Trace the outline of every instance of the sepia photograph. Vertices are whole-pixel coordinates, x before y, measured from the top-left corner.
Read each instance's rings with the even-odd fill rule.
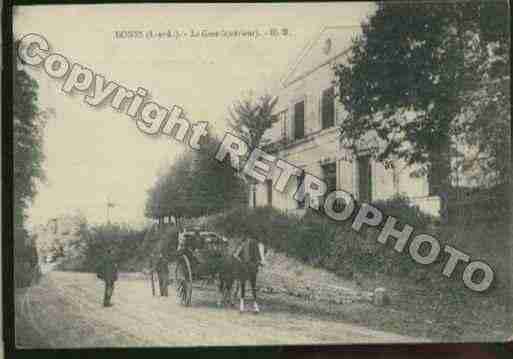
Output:
[[[21,5],[12,7],[12,118],[2,120],[12,122],[12,192],[13,304],[15,349],[160,348],[504,342],[513,339],[513,248],[511,202],[510,4],[506,1],[450,1],[86,4]]]

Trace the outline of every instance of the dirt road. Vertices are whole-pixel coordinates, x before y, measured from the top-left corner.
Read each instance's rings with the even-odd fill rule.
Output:
[[[241,314],[234,308],[220,308],[216,306],[217,294],[212,288],[193,288],[193,307],[183,307],[176,303],[173,287],[168,298],[152,297],[150,286],[147,281],[122,278],[118,281],[113,298],[114,307],[102,308],[101,303],[103,292],[102,283],[92,274],[69,272],[48,272],[39,284],[16,294],[16,342],[18,347],[56,347],[60,348],[83,347],[170,346],[223,345],[263,345],[286,344],[386,342],[408,342],[414,339],[389,333],[376,331],[317,316],[313,313],[306,313],[295,310],[287,301],[286,295],[261,294],[261,314],[245,313]]]

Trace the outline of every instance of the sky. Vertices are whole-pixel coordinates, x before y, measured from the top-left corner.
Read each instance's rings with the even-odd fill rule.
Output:
[[[358,32],[361,23],[373,10],[372,3],[353,3],[239,4],[146,4],[100,5],[44,5],[16,7],[14,18],[14,34],[18,38],[32,32],[42,35],[50,42],[51,51],[62,54],[71,62],[76,62],[128,88],[143,87],[150,92],[152,100],[163,106],[180,105],[192,122],[208,121],[210,130],[218,134],[225,133],[229,105],[249,91],[273,93],[307,44],[326,26],[347,26],[348,31]],[[108,199],[117,205],[110,210],[110,221],[137,224],[144,222],[144,206],[148,189],[152,186],[159,170],[168,165],[185,149],[183,144],[167,137],[150,137],[140,132],[131,118],[107,106],[93,108],[83,102],[84,93],[67,94],[61,91],[62,80],[51,78],[39,67],[26,67],[39,84],[39,104],[41,109],[53,108],[56,115],[47,120],[44,136],[46,183],[40,185],[29,214],[30,224],[42,224],[54,217],[76,211],[83,213],[91,223],[106,222]],[[230,30],[258,30],[263,33],[273,29],[288,29],[288,36],[263,36],[255,39],[246,37],[222,38],[116,38],[115,31],[165,32],[177,30],[191,32]]]

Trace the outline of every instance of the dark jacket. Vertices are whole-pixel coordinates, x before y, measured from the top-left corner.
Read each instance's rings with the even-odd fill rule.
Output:
[[[118,278],[118,269],[117,265],[114,261],[110,256],[105,256],[107,257],[104,257],[97,270],[97,277],[105,281],[106,282],[115,282]]]
[[[163,276],[167,276],[169,275],[169,271],[168,262],[164,257],[160,257],[156,265],[156,271],[159,275]]]

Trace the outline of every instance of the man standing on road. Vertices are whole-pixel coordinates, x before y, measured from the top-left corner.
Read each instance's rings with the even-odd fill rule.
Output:
[[[118,279],[118,270],[117,265],[114,261],[113,256],[113,252],[111,248],[108,248],[106,253],[98,269],[97,273],[97,277],[101,279],[105,282],[105,287],[103,305],[104,307],[108,307],[112,306],[111,302],[111,298],[113,293],[115,281]]]
[[[167,297],[168,295],[169,275],[169,271],[168,262],[164,255],[160,254],[158,261],[156,265],[156,271],[158,276],[160,291],[160,295],[163,296]]]

